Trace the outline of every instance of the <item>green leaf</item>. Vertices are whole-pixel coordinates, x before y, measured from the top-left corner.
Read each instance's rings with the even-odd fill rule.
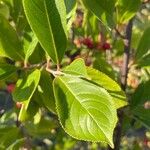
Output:
[[[135,111],[132,111],[136,120],[140,121],[142,125],[143,125],[148,129],[150,130],[150,110],[149,109],[145,109],[144,106],[138,106],[133,110]],[[150,101],[149,102],[150,104]]]
[[[106,60],[106,58],[104,58],[101,54],[97,54],[96,52],[95,58],[96,58],[93,64],[93,68],[94,68],[104,73],[113,79],[115,79],[115,73],[112,66],[109,64],[108,63]]]
[[[69,0],[64,0],[66,8],[67,16],[68,19],[70,17],[72,12],[74,9],[76,5],[76,0],[67,1]]]
[[[32,41],[29,46],[26,52],[25,57],[25,62],[28,62],[29,57],[32,55],[38,43],[38,40],[36,36],[34,35],[32,39]]]
[[[6,19],[10,19],[9,18],[10,13],[9,8],[5,3],[1,2],[0,5],[0,15],[4,16]]]
[[[67,30],[66,19],[66,11],[64,1],[52,0],[23,0],[24,10],[30,25],[32,29],[36,35],[40,43],[44,49],[55,63],[60,63],[60,62],[63,57],[64,53],[66,49],[67,41],[66,34]]]
[[[130,104],[131,110],[135,117],[144,124],[144,125],[150,129],[150,112],[146,105],[149,103],[150,103],[150,95],[149,91],[150,87],[150,79],[149,81],[142,83],[141,83],[134,93],[131,99],[131,103]]]
[[[54,91],[56,103],[57,110],[60,122],[65,131],[70,135],[75,138],[81,140],[97,142],[104,142],[108,143],[112,148],[113,146],[113,132],[116,125],[117,119],[117,115],[115,107],[111,97],[107,92],[107,91],[102,88],[95,85],[87,81],[74,76],[75,77],[69,76],[61,76],[54,79]]]
[[[14,101],[19,102],[23,102],[22,105],[19,115],[18,119],[20,120],[18,121],[26,121],[28,118],[33,117],[38,109],[38,106],[33,103],[34,102],[30,103],[31,99],[33,96],[34,92],[35,92],[40,80],[40,76],[41,74],[40,70],[36,70],[30,73],[31,74],[23,75],[25,76],[21,79],[19,79],[16,85],[15,91],[13,93],[13,97]]]
[[[8,57],[15,60],[23,60],[23,56],[24,56],[22,49],[23,50],[20,42],[15,30],[14,29],[4,17],[0,16],[0,56],[7,57]]]
[[[18,0],[10,0],[8,1],[12,1],[13,5],[12,3],[12,10],[13,8],[11,15],[13,19],[13,20],[15,23],[18,29],[18,23],[20,23],[20,21],[23,17],[24,19],[24,14],[23,10],[22,1]]]
[[[150,27],[148,28],[144,31],[144,32],[142,37],[137,48],[136,55],[136,60],[138,61],[142,60],[140,61],[144,61],[142,59],[149,53],[150,55],[150,37],[149,39],[150,35]]]
[[[116,5],[117,13],[117,19],[118,23],[119,23],[123,24],[128,22],[131,18],[135,16],[135,15],[139,9],[141,4],[141,0],[118,0]]]
[[[95,69],[88,67],[86,67],[83,59],[79,58],[74,61],[68,66],[64,69],[64,72],[71,75],[75,75],[76,76],[85,78],[92,81],[105,89],[106,89],[113,98],[115,105],[117,109],[121,107],[125,106],[129,103],[127,103],[125,94],[118,84],[112,79],[108,76],[101,72]]]
[[[34,117],[38,115],[39,117],[38,113],[39,115],[39,106],[33,101],[29,100],[24,102],[23,101],[21,109],[19,113],[18,120],[22,122],[24,122],[28,120],[34,120]],[[37,122],[39,120],[38,118]]]
[[[40,45],[39,43],[38,43],[34,51],[30,57],[29,58],[28,62],[31,64],[38,64],[45,61],[46,57],[45,51],[43,49]]]
[[[88,77],[86,69],[85,63],[83,59],[79,58],[79,59],[74,60],[71,64],[64,69],[64,71],[65,73],[74,75],[84,77]]]
[[[16,141],[16,139],[21,138],[21,136],[19,128],[15,127],[13,127],[11,128],[4,133],[6,134],[3,134],[0,138],[0,146],[3,146],[6,150],[6,146],[7,147],[12,144],[12,143]]]
[[[108,24],[111,28],[114,25],[113,14],[115,8],[115,4],[116,0],[107,0],[107,3],[106,0],[82,0],[85,6],[93,13],[106,25]]]
[[[77,7],[77,1],[75,0],[67,1],[69,0],[64,0],[66,8],[67,16],[67,31],[69,31],[69,33],[72,27],[72,22],[75,20]]]
[[[149,54],[144,57],[142,58],[144,59],[140,59],[138,62],[138,65],[139,67],[148,68],[150,67],[150,54]]]
[[[141,83],[135,91],[132,97],[131,103],[130,104],[132,108],[134,108],[138,106],[139,105],[144,105],[145,102],[149,100],[150,100],[150,95],[149,91],[150,87],[150,79],[149,81],[142,83]]]
[[[41,118],[40,122],[37,124],[26,123],[25,126],[28,131],[32,136],[37,138],[37,137],[46,136],[44,135],[48,136],[46,135],[50,136],[49,135],[52,130],[53,129],[58,127],[58,124],[54,121],[50,120],[52,119],[45,118]]]
[[[0,64],[0,80],[3,80],[9,77],[17,71],[17,68],[13,65],[4,64]]]
[[[36,70],[30,73],[31,74],[26,75],[21,79],[19,79],[16,85],[15,91],[14,91],[13,95],[13,99],[17,102],[22,102],[27,101],[29,102],[33,95],[39,83],[40,79],[40,74],[41,74],[40,70]]]
[[[55,113],[56,113],[55,106],[55,100],[53,92],[52,80],[53,81],[51,76],[49,75],[50,74],[44,71],[42,71],[39,85],[38,90],[40,98],[41,97],[44,104],[48,109],[49,110]]]
[[[24,145],[22,144],[24,143],[26,139],[24,138],[20,138],[22,139],[16,139],[16,141],[9,146],[6,150],[13,150],[18,149],[22,146],[20,145]]]
[[[112,97],[114,101],[115,105],[117,109],[121,107],[125,106],[129,103],[127,103],[125,94],[119,85],[113,80],[109,77],[103,73],[99,71],[89,67],[87,67],[87,72],[90,79],[90,80],[107,90],[108,92]]]
[[[85,29],[84,27],[85,33],[87,36],[92,36],[93,40],[96,41],[97,41],[97,36],[99,33],[99,20],[94,14],[89,11],[87,11],[86,14],[85,18],[89,18],[87,19],[85,19],[84,23],[85,25]]]

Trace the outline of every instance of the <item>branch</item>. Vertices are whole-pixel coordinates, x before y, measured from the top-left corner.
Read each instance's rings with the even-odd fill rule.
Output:
[[[132,35],[133,19],[131,19],[128,24],[126,30],[126,39],[125,39],[126,41],[124,47],[124,62],[122,67],[121,76],[121,85],[123,90],[126,91],[127,80],[128,70],[129,70],[128,66],[130,57],[131,41]],[[123,110],[120,110],[120,112],[118,112],[119,121],[116,132],[115,148],[115,150],[119,150],[120,148],[121,139],[122,133],[122,127],[124,114]]]
[[[127,38],[122,34],[121,35],[120,31],[116,28],[114,29],[118,36],[122,38],[123,39]]]
[[[126,30],[126,36],[124,44],[124,62],[122,67],[121,76],[121,82],[122,88],[125,92],[126,88],[127,80],[128,71],[128,67],[130,56],[131,43],[132,33],[133,19],[131,19],[128,24]]]
[[[46,65],[46,61],[43,62],[38,64],[34,64],[29,66],[26,66],[22,69],[31,69],[43,67]]]
[[[121,85],[123,90],[126,91],[127,79],[128,71],[128,67],[130,55],[131,44],[132,30],[133,23],[133,19],[131,19],[128,24],[126,30],[126,35],[124,45],[124,61],[121,72]],[[124,115],[124,111],[123,110],[119,110],[121,111],[118,111],[118,117],[119,119],[118,124],[115,130],[114,139],[115,137],[114,142],[114,148],[115,150],[119,150],[120,148],[121,139],[122,133],[122,127]],[[112,150],[112,148],[107,148],[110,150]]]

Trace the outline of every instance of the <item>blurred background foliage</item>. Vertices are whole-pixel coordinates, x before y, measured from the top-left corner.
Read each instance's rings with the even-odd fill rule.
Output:
[[[129,104],[124,110],[123,130],[120,150],[146,150],[150,149],[150,4],[139,1],[124,0],[112,1],[116,3],[115,5],[116,13],[111,7],[112,4],[108,5],[108,9],[103,16],[99,16],[101,22],[97,17],[96,6],[91,2],[87,0],[87,1],[72,0],[72,1],[65,0],[67,11],[67,17],[68,33],[69,37],[67,51],[61,65],[62,67],[70,63],[77,58],[83,58],[85,61],[87,66],[91,66],[103,72],[116,81],[120,82],[120,73],[123,63],[124,42],[123,35],[124,36],[127,23],[134,16],[134,22],[132,34],[131,53],[127,83],[127,92]],[[17,71],[15,67],[22,67],[23,63],[13,51],[13,49],[20,50],[22,57],[33,39],[33,34],[27,21],[23,10],[22,1],[20,0],[0,0],[0,82],[0,149],[14,150],[24,148],[28,149],[45,150],[51,149],[52,150],[88,150],[107,149],[107,145],[103,144],[91,143],[77,141],[66,134],[59,125],[56,114],[49,111],[49,106],[44,102],[45,97],[39,96],[38,90],[33,97],[33,103],[27,119],[23,122],[19,122],[18,119],[19,111],[21,107],[21,103],[14,102],[11,94],[18,79],[23,74],[21,69]],[[46,57],[44,51],[39,43],[35,46],[35,50],[28,60],[30,64],[38,64],[45,61]],[[3,72],[1,71],[7,61],[9,65],[9,73]],[[3,51],[2,45],[3,45],[10,50],[9,55]],[[83,3],[88,7],[90,5],[94,5],[92,10],[85,7],[84,7]],[[7,42],[6,44],[2,37],[7,37]],[[19,61],[14,61],[9,58],[14,57]],[[109,4],[105,0],[104,5]],[[13,46],[7,44],[12,42]],[[3,75],[7,78],[4,80]],[[45,96],[49,98],[49,94]]]

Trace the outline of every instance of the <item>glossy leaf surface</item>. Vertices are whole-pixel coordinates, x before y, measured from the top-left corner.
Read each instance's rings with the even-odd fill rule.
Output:
[[[66,22],[66,10],[65,5],[63,0],[62,1],[54,0],[24,0],[23,3],[26,16],[32,29],[36,35],[40,43],[44,49],[55,63],[60,63],[66,49],[66,29],[67,31]]]
[[[40,70],[36,70],[30,73],[31,74],[26,75],[21,79],[19,79],[16,85],[16,88],[13,94],[13,97],[16,102],[18,102],[29,101],[33,95],[39,83],[40,79],[40,74],[41,74]]]
[[[90,79],[90,80],[94,82],[108,91],[108,92],[112,97],[114,101],[115,105],[117,109],[121,107],[125,106],[129,103],[127,103],[125,94],[122,90],[121,87],[117,84],[119,83],[117,83],[109,77],[103,73],[99,71],[94,69],[94,68],[87,67],[87,72]]]
[[[77,77],[65,76],[61,76],[63,77],[57,77],[54,81],[54,90],[58,115],[63,128],[68,134],[77,139],[82,140],[97,142],[104,142],[108,143],[112,148],[113,146],[113,140],[112,142],[113,135],[113,131],[117,121],[117,115],[116,111],[115,106],[110,95],[107,92],[107,91],[85,80],[81,79]]]
[[[74,60],[71,64],[64,69],[64,72],[70,74],[83,77],[87,77],[87,73],[85,63],[83,59],[79,58],[79,59]]]

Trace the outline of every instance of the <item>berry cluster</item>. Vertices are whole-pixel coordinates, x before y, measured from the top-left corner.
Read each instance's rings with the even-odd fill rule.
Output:
[[[84,37],[86,38],[78,38],[74,40],[74,44],[75,44],[77,48],[81,48],[82,44],[83,45],[90,49],[94,49],[105,50],[103,51],[107,50],[110,50],[111,48],[110,42],[109,44],[108,42],[100,43],[101,42],[94,43],[93,39],[89,37]]]

